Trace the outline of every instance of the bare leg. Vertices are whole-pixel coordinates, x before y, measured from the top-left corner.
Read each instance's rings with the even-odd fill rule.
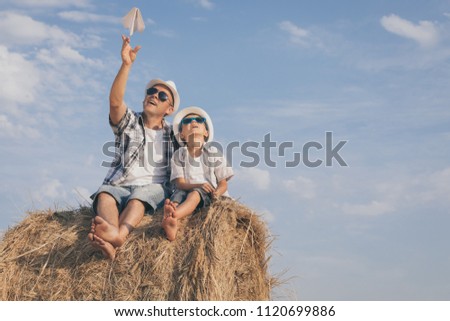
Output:
[[[180,203],[175,212],[173,215],[176,219],[181,219],[187,216],[192,214],[194,212],[201,200],[200,194],[196,191],[191,191],[188,195],[186,199],[183,203]]]
[[[137,199],[133,199],[128,202],[126,207],[120,216],[119,223],[119,239],[121,240],[121,244],[119,246],[123,244],[129,235],[143,219],[145,211],[145,206],[143,202]]]
[[[125,241],[130,232],[139,224],[143,217],[145,209],[144,205],[141,201],[134,199],[130,200],[123,211],[119,216],[115,199],[109,193],[99,193],[98,198],[97,211],[98,215],[94,219],[94,226],[88,235],[89,240],[93,240],[93,234],[94,234],[106,242],[110,243],[115,247],[120,247]]]
[[[175,239],[179,226],[178,220],[183,218],[193,213],[201,200],[199,193],[195,191],[189,193],[185,201],[179,204],[166,201],[164,208],[164,218],[162,224],[163,227],[169,240],[172,241]],[[175,210],[172,209],[175,207]]]
[[[103,235],[108,231],[109,234],[114,234],[118,233],[119,219],[119,214],[116,203],[115,199],[110,194],[103,192],[98,195],[97,202],[97,215],[92,221],[90,232],[88,234],[88,238],[94,247],[96,245],[92,243],[94,240],[94,234],[99,233]],[[98,223],[102,223],[102,224],[96,233]]]
[[[107,242],[112,244],[115,247],[119,247],[123,245],[126,239],[131,232],[140,222],[144,216],[145,208],[144,204],[138,200],[134,199],[129,201],[127,205],[121,214],[119,220],[118,224],[118,228],[111,224],[106,220],[99,216],[95,217],[95,235]]]

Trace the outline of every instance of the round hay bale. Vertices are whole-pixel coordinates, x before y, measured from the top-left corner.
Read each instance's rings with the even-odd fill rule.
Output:
[[[6,232],[0,245],[0,287],[1,300],[115,300],[150,301],[169,300],[268,300],[275,280],[268,273],[268,261],[267,252],[269,243],[266,225],[256,214],[245,206],[231,199],[223,199],[213,203],[210,207],[198,211],[183,221],[175,242],[168,242],[161,227],[162,211],[145,217],[141,223],[130,235],[127,241],[118,251],[115,261],[105,260],[100,253],[92,248],[87,239],[92,213],[88,207],[71,211],[31,213],[19,224]]]

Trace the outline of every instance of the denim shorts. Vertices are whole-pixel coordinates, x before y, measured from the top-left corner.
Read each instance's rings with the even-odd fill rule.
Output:
[[[187,191],[176,189],[172,196],[170,198],[172,202],[175,202],[179,204],[185,201],[189,193],[193,191],[197,191],[200,195],[201,200],[197,208],[208,207],[211,203],[211,199],[210,194],[206,193],[203,189],[199,188],[196,188],[191,191]]]
[[[107,185],[102,185],[95,194],[90,197],[93,201],[92,206],[95,213],[97,213],[97,197],[100,193],[104,192],[111,195],[116,201],[119,212],[120,213],[124,210],[128,202],[133,199],[137,199],[143,202],[145,206],[145,214],[153,214],[155,210],[163,206],[165,198],[169,196],[162,184],[149,184],[141,186],[129,186]]]

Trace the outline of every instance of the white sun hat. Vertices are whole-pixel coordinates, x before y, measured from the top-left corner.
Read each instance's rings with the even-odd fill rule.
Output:
[[[174,109],[173,113],[176,113],[179,107],[180,103],[180,99],[176,86],[174,82],[170,80],[165,81],[160,79],[152,79],[147,85],[145,89],[145,95],[147,95],[147,89],[148,89],[158,84],[167,86],[170,90],[173,96],[173,105]]]
[[[185,142],[180,138],[180,124],[183,118],[190,114],[195,114],[205,118],[208,132],[208,137],[205,139],[209,142],[213,140],[214,136],[214,131],[213,124],[209,116],[202,108],[195,106],[191,106],[182,110],[175,115],[173,122],[173,129],[175,137],[178,142],[180,146],[184,146]]]

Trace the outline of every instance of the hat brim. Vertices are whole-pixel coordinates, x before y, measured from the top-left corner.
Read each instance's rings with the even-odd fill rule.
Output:
[[[180,145],[184,147],[185,143],[180,137],[180,131],[179,129],[181,121],[184,117],[190,114],[196,114],[200,116],[205,118],[208,129],[208,137],[207,141],[210,142],[214,139],[214,130],[212,121],[210,117],[202,108],[195,106],[191,106],[182,110],[175,115],[173,122],[173,131],[176,139]]]
[[[166,81],[159,79],[152,79],[147,85],[145,90],[145,94],[146,96],[147,89],[152,87],[156,85],[163,85],[169,88],[173,96],[174,100],[173,105],[174,109],[173,114],[176,113],[179,107],[180,103],[180,98],[177,90],[172,81]]]

